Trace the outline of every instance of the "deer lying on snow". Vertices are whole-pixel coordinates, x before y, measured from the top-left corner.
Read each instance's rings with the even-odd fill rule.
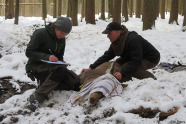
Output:
[[[80,92],[77,93],[76,96],[75,96],[68,101],[66,105],[70,108],[71,107],[75,105],[76,103],[81,102],[88,99],[89,102],[91,106],[95,106],[98,101],[103,97],[118,95],[123,91],[123,87],[126,87],[126,85],[123,85],[112,75],[116,72],[120,72],[121,68],[121,65],[116,62],[112,61],[110,62],[106,62],[102,64],[96,68],[90,71],[85,72],[79,75],[80,77],[81,82],[82,86]],[[121,82],[123,82],[122,80]]]

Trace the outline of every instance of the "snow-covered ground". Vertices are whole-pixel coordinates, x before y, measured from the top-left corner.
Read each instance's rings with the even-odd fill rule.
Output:
[[[58,124],[63,123],[69,124],[94,123],[113,124],[117,123],[136,124],[156,124],[158,123],[163,124],[176,123],[180,122],[182,124],[186,123],[186,98],[186,84],[185,71],[170,73],[164,70],[158,69],[153,71],[158,80],[148,79],[141,80],[135,79],[132,81],[124,82],[129,85],[122,93],[121,95],[105,99],[101,99],[96,107],[89,109],[87,107],[88,102],[86,101],[74,107],[70,110],[65,107],[64,104],[68,99],[76,93],[75,91],[57,91],[53,92],[49,95],[49,99],[44,102],[43,107],[39,108],[36,112],[30,113],[28,109],[24,108],[26,100],[35,89],[29,90],[20,95],[16,95],[10,98],[0,105],[0,115],[5,115],[3,119],[0,123],[12,123],[12,116],[18,119],[17,123],[22,124],[31,123],[29,124],[37,123],[41,124],[50,123]],[[16,81],[17,80],[24,82],[28,82],[31,84],[36,84],[36,82],[32,82],[25,74],[25,65],[27,61],[27,57],[25,55],[26,43],[27,45],[34,29],[32,25],[38,25],[42,27],[44,22],[41,18],[29,17],[31,18],[19,17],[19,25],[14,25],[14,20],[4,20],[4,17],[0,17],[0,54],[3,56],[0,59],[0,78],[10,76],[14,79],[11,83],[20,91],[20,88]],[[108,49],[110,42],[106,35],[101,33],[106,27],[110,20],[105,21],[100,20],[96,21],[96,25],[86,24],[85,21],[81,22],[79,20],[79,26],[73,26],[72,32],[68,36],[64,60],[72,64],[68,68],[79,74],[82,68],[87,68],[92,63]],[[161,52],[161,62],[177,63],[179,60],[182,64],[186,64],[186,33],[181,31],[183,20],[183,16],[178,16],[178,23],[181,25],[171,24],[173,25],[168,24],[169,14],[167,14],[165,19],[157,19],[155,28],[151,30],[142,31],[142,23],[141,19],[132,18],[127,22],[122,23],[131,31],[135,31],[141,35],[155,46]],[[153,118],[143,118],[136,114],[126,113],[130,110],[139,108],[140,107],[158,109],[165,112],[174,107],[179,108],[176,114],[170,116],[165,120],[158,122],[158,115]],[[54,21],[53,17],[48,17],[47,21]],[[53,105],[52,108],[48,106]]]

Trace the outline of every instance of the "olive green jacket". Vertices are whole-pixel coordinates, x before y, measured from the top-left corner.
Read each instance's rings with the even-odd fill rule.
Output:
[[[42,64],[41,59],[44,60],[49,60],[49,58],[51,54],[49,50],[50,49],[53,53],[59,60],[63,61],[63,57],[66,43],[65,38],[59,39],[57,38],[55,32],[54,25],[55,24],[51,23],[44,28],[39,29],[35,30],[27,47],[26,52],[26,56],[29,58],[27,63],[26,66],[26,72],[30,71],[34,65],[37,65]]]

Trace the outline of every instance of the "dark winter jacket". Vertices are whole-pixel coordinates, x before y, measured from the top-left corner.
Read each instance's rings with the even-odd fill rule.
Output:
[[[29,59],[26,65],[26,72],[30,71],[34,65],[37,65],[42,64],[41,59],[44,60],[49,60],[49,58],[51,54],[49,50],[50,49],[53,53],[59,60],[63,61],[63,57],[65,48],[65,38],[61,39],[58,39],[56,36],[54,28],[53,23],[51,23],[44,28],[38,29],[34,32],[28,45],[26,51],[26,55]]]
[[[122,76],[125,77],[130,76],[130,74],[131,74],[137,70],[141,63],[142,59],[146,59],[154,63],[158,63],[160,59],[160,54],[156,48],[146,40],[135,32],[130,32],[125,42],[125,46],[122,55],[119,57],[122,59],[122,63],[119,64],[125,64],[123,63],[129,62],[129,63],[126,67],[121,70]],[[100,65],[101,64],[108,61],[112,59],[116,56],[111,46],[111,44],[109,48],[104,54],[104,55],[97,59],[94,63],[90,65],[90,68],[93,69]]]

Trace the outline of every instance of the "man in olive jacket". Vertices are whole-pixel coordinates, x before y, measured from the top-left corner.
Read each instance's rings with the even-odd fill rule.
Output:
[[[82,73],[96,68],[98,66],[105,62],[106,62],[118,56],[121,57],[115,61],[122,65],[122,68],[120,72],[118,72],[114,73],[114,75],[118,80],[122,81],[126,81],[134,77],[139,79],[148,78],[150,77],[156,79],[154,75],[146,70],[154,67],[159,63],[160,59],[160,54],[156,48],[150,43],[141,36],[139,35],[135,32],[129,32],[127,28],[123,25],[118,24],[120,23],[115,22],[111,22],[107,27],[102,33],[107,35],[107,36],[110,40],[111,44],[109,48],[104,54],[104,55],[99,58],[92,64],[90,66],[88,69],[84,69],[83,68]]]
[[[64,53],[65,49],[65,36],[70,33],[70,32],[72,28],[72,23],[70,19],[65,17],[58,17],[56,21],[53,23],[51,23],[44,28],[38,29],[34,32],[28,45],[26,51],[26,55],[29,59],[26,65],[26,71],[29,77],[34,81],[36,77],[39,84],[39,86],[34,93],[30,96],[28,100],[29,102],[27,106],[31,111],[35,111],[39,106],[47,97],[50,92],[54,90],[79,90],[78,85],[79,87],[79,79],[77,75],[71,71],[67,69],[65,65],[50,64],[42,62],[41,60],[47,60],[52,62],[61,61],[65,62],[63,58]]]

